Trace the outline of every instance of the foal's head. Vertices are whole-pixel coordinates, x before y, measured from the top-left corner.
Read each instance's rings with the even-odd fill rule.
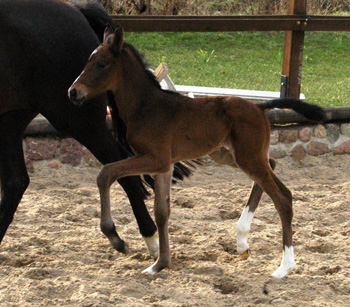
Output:
[[[74,104],[80,105],[85,101],[93,98],[100,94],[109,90],[115,90],[121,80],[122,74],[121,72],[122,68],[122,51],[124,43],[124,38],[123,29],[121,26],[117,26],[115,32],[109,27],[105,28],[103,43],[93,51],[84,69],[78,78],[74,82],[68,91],[68,96]]]

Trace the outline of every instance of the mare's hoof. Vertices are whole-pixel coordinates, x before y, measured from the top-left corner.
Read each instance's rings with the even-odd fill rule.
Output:
[[[128,245],[123,240],[120,242],[117,243],[119,244],[113,245],[114,247],[117,251],[126,255],[128,255],[130,252]]]
[[[249,249],[240,254],[241,259],[246,260],[247,260],[250,255],[250,253],[251,253]]]
[[[151,237],[143,237],[147,246],[149,254],[149,255],[155,259],[157,259],[159,254],[159,241],[158,234],[157,232]]]

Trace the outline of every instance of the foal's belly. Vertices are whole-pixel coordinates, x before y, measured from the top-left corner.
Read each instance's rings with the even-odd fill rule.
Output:
[[[182,160],[199,158],[216,150],[222,146],[226,139],[227,135],[227,131],[224,130],[215,132],[211,130],[209,134],[206,128],[199,131],[183,131],[174,135],[172,142],[172,154],[173,162],[177,162]]]

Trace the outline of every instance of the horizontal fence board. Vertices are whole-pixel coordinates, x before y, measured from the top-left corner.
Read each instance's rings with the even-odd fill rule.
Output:
[[[24,134],[27,135],[44,134],[53,133],[57,133],[57,131],[49,122],[46,118],[41,115],[37,115],[28,126],[26,129]]]
[[[265,112],[271,124],[300,124],[315,123],[306,119],[302,116],[293,111],[289,110],[274,109],[267,112]],[[39,115],[30,123],[25,132],[25,135],[33,135],[53,133],[58,132],[43,116]],[[350,107],[334,107],[330,108],[325,108],[328,118],[327,122],[350,122]],[[107,116],[107,122],[110,128],[112,125],[111,116]]]
[[[272,91],[247,90],[226,88],[221,88],[209,87],[197,86],[179,85],[175,85],[176,91],[181,94],[185,94],[192,93],[194,97],[217,96],[237,96],[255,102],[261,102],[270,100],[280,98],[280,92]],[[300,99],[305,100],[305,94],[300,94]]]
[[[350,17],[344,16],[285,15],[244,16],[145,16],[123,15],[113,15],[112,18],[116,24],[120,24],[124,27],[125,31],[132,32],[223,32],[246,31],[350,31]]]

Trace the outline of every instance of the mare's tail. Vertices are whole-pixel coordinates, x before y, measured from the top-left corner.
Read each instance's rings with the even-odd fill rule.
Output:
[[[264,103],[258,104],[258,107],[262,109],[262,110],[266,110],[276,108],[287,109],[291,109],[308,119],[319,122],[325,121],[327,118],[325,110],[322,107],[304,102],[298,99],[290,98],[282,98],[278,99],[274,99]]]
[[[89,2],[91,3],[81,4],[75,4],[74,6],[83,14],[98,37],[101,43],[103,41],[103,37],[104,31],[107,26],[111,26],[113,30],[115,26],[113,20],[104,9],[102,5],[103,4],[101,4],[97,2]]]

